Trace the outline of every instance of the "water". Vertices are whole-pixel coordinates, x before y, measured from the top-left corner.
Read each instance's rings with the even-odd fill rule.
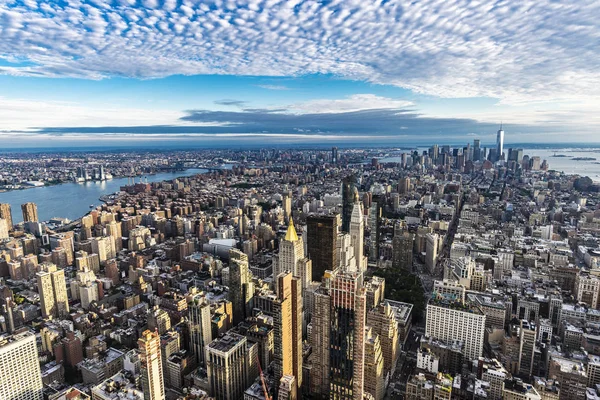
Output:
[[[574,148],[530,149],[524,148],[523,155],[535,156],[539,156],[542,161],[545,160],[549,163],[549,169],[563,172],[566,174],[576,174],[590,177],[593,181],[600,182],[600,148]],[[387,157],[379,159],[379,162],[401,162],[401,157]],[[571,158],[581,157],[596,158],[596,160],[590,160],[586,161],[573,159]],[[418,147],[419,153],[428,149]],[[554,157],[555,154],[567,156],[568,157]],[[365,163],[371,163],[368,159]],[[508,147],[505,151],[508,152]]]
[[[34,202],[38,207],[38,216],[41,222],[56,217],[63,217],[72,220],[79,218],[90,211],[90,204],[98,205],[102,203],[99,199],[102,195],[109,194],[119,191],[121,186],[127,185],[128,177],[99,182],[71,183],[0,193],[0,203],[10,203],[14,225],[22,221],[21,203]],[[167,180],[208,172],[204,169],[189,169],[184,171],[169,173],[161,173],[147,176],[148,183]]]

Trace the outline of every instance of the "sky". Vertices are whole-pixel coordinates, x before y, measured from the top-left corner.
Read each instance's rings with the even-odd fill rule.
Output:
[[[600,2],[594,0],[560,1],[553,0],[485,1],[440,0],[223,0],[0,0],[0,148],[80,146],[246,145],[354,143],[392,145],[437,143],[462,143],[476,138],[491,144],[502,122],[508,143],[600,143]]]

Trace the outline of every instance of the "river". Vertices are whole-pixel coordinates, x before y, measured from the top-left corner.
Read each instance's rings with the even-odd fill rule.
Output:
[[[12,212],[13,223],[16,224],[22,221],[21,203],[34,202],[38,207],[38,216],[41,221],[46,221],[54,217],[61,217],[74,220],[86,214],[90,209],[90,205],[101,205],[100,196],[113,193],[119,191],[121,186],[127,185],[129,178],[120,178],[100,182],[68,183],[0,193],[0,203],[10,203]],[[169,173],[160,173],[147,176],[148,183],[173,179],[207,172],[205,169],[189,169],[184,171]]]

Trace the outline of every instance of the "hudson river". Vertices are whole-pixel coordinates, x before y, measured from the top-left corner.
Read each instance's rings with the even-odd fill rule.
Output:
[[[21,203],[34,202],[38,207],[38,216],[41,221],[46,221],[54,217],[62,217],[74,220],[81,217],[90,211],[90,205],[99,205],[103,203],[98,199],[103,195],[109,194],[119,191],[121,186],[127,185],[128,178],[119,178],[101,182],[67,183],[56,185],[0,193],[0,203],[7,203],[11,204],[13,223],[18,223],[22,221]],[[208,172],[204,169],[189,169],[184,171],[169,173],[161,173],[147,176],[148,183],[167,180]],[[140,182],[138,177],[136,182]]]

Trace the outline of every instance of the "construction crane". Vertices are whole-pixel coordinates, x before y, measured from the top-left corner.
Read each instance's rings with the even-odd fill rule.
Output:
[[[261,383],[265,398],[265,400],[272,400],[272,399],[269,395],[266,385],[263,372],[261,366],[259,355],[257,353],[257,365],[258,365],[261,382]]]

